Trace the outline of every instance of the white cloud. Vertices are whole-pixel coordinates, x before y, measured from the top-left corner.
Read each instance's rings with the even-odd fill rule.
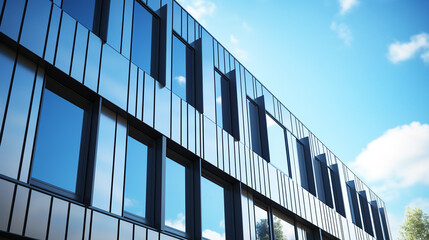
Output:
[[[410,41],[404,43],[396,41],[396,42],[389,45],[389,50],[387,56],[389,60],[393,63],[398,63],[409,59],[415,56],[419,52],[425,52],[421,56],[424,62],[429,62],[429,34],[425,33],[419,33],[421,34],[414,35],[410,37]]]
[[[238,44],[239,41],[238,40],[235,36],[231,34],[230,37],[230,42],[233,44]]]
[[[179,213],[176,218],[177,219],[170,220],[172,219],[168,219],[165,221],[165,225],[182,231],[186,231],[185,221],[185,217],[183,213]]]
[[[178,76],[173,79],[177,80],[180,85],[182,85],[186,84],[186,77],[182,76]]]
[[[421,53],[421,57],[425,63],[429,63],[429,49],[428,51],[422,54]]]
[[[202,233],[202,236],[205,238],[213,240],[225,240],[225,233],[221,234],[215,231],[209,229],[205,229]]]
[[[429,185],[429,180],[428,176],[429,170],[429,125],[417,122],[413,122],[407,125],[398,126],[387,131],[381,136],[369,143],[350,165],[352,169],[356,170],[357,174],[362,177],[367,181],[375,184],[378,192],[391,194],[395,195],[400,194],[397,190],[403,188],[412,186],[419,183]]]
[[[193,0],[189,1],[185,0],[182,0],[181,2],[186,10],[196,19],[202,24],[205,24],[204,18],[205,16],[209,16],[213,14],[216,8],[216,5],[212,2],[208,0]]]
[[[222,100],[221,96],[220,96],[216,98],[216,103],[221,104],[222,104]]]
[[[245,31],[250,32],[252,31],[252,28],[248,25],[246,21],[243,21],[242,23],[242,27]]]
[[[337,35],[339,39],[343,40],[345,45],[348,46],[350,46],[353,39],[352,31],[350,29],[345,23],[342,23],[338,24],[334,21],[333,21],[330,26],[331,30],[335,32]]]
[[[340,8],[340,14],[344,15],[345,14],[354,7],[358,5],[359,2],[356,0],[339,0]]]

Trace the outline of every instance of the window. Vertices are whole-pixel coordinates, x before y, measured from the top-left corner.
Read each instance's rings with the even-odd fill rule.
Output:
[[[346,183],[349,202],[350,209],[352,218],[352,222],[357,226],[361,228],[362,228],[362,224],[360,215],[356,191],[354,187],[354,182],[352,181]]]
[[[191,201],[187,197],[187,193],[191,191],[191,183],[187,182],[189,171],[191,171],[189,161],[185,159],[181,156],[173,152],[168,152],[167,154],[165,172],[165,226],[171,231],[180,235],[184,235],[191,230],[188,219],[190,215],[191,205],[190,206]]]
[[[98,11],[99,7],[99,2],[102,0],[62,0],[62,8],[74,18],[83,25],[87,28],[93,31],[97,32],[97,28],[98,21],[94,20],[99,14],[95,11]]]
[[[268,219],[268,214],[267,210],[263,208],[256,205],[254,205],[255,217],[256,238],[258,240],[269,240],[270,238],[270,227]]]
[[[215,86],[216,108],[216,119],[217,125],[221,127],[226,131],[232,135],[232,127],[231,96],[231,88],[229,79],[223,76],[216,71],[215,74]]]
[[[259,110],[257,104],[252,101],[248,99],[248,112],[250,125],[251,147],[253,151],[262,156],[261,133],[260,132],[259,114]]]
[[[201,200],[202,222],[201,224],[202,228],[202,234],[203,238],[208,239],[225,239],[225,215],[224,188],[208,179],[202,176],[201,181]]]
[[[273,222],[274,234],[275,240],[295,240],[295,230],[293,220],[287,218],[283,216],[279,213],[274,212],[273,217]]]
[[[333,203],[331,187],[331,180],[330,182],[329,177],[328,168],[326,162],[326,158],[325,154],[321,154],[315,158],[315,168],[316,180],[318,192],[318,198],[327,205],[332,208],[334,207]]]
[[[194,70],[194,50],[186,43],[174,34],[173,37],[172,60],[172,91],[181,98],[188,102],[189,104],[194,105],[195,99],[195,93]]]
[[[372,236],[374,236],[371,218],[370,219],[369,205],[367,200],[366,193],[365,191],[360,191],[358,195],[359,196],[359,200],[362,217],[364,228],[365,231]]]
[[[149,162],[152,156],[149,141],[145,140],[142,136],[138,136],[136,131],[130,129],[129,131],[132,135],[127,137],[126,162],[125,178],[124,201],[124,215],[127,217],[144,222],[148,214],[146,209],[147,207],[147,194],[148,189],[147,185],[148,179],[148,168]]]
[[[84,169],[87,152],[89,132],[88,129],[90,103],[87,100],[77,95],[70,90],[48,78],[44,92],[38,124],[37,137],[33,158],[31,183],[74,199],[81,200],[83,191],[84,175]]]
[[[287,155],[286,147],[285,134],[285,129],[278,124],[269,114],[266,114],[268,141],[269,148],[270,162],[280,170],[285,173],[289,176],[291,176],[290,172],[290,167]]]
[[[329,166],[328,170],[329,170],[330,177],[334,195],[334,199],[335,207],[336,211],[342,215],[342,216],[346,217],[345,213],[344,202],[341,188],[339,172],[338,171],[338,164],[334,164]]]
[[[141,4],[137,1],[135,1],[134,8],[134,17],[133,24],[132,41],[131,60],[140,68],[147,73],[153,77],[157,77],[157,63],[156,57],[158,54],[157,50],[158,46],[157,44],[158,26],[158,19]]]
[[[296,140],[296,143],[298,159],[299,169],[301,181],[301,186],[315,196],[316,196],[316,192],[314,184],[314,178],[312,164],[308,156],[309,155],[308,150],[308,138],[304,138],[303,141],[307,143],[307,144],[302,143],[300,140]]]

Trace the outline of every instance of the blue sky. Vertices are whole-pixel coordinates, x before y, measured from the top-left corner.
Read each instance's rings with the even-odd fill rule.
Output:
[[[429,1],[421,0],[311,0],[303,1],[259,0],[178,0],[182,5],[222,44],[241,62],[323,142],[344,162],[348,164],[386,203],[392,230],[395,239],[407,205],[420,206],[429,213],[429,174],[429,81]]]

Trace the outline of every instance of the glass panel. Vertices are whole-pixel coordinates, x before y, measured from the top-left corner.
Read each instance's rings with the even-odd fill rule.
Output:
[[[193,62],[193,51],[180,40],[175,35],[173,38],[173,50],[172,63],[173,61],[172,70],[172,89],[174,93],[184,100],[192,104],[193,96],[193,88],[192,74],[193,68],[192,64]]]
[[[125,0],[124,7],[124,18],[123,22],[122,41],[122,46],[121,53],[128,59],[130,59],[131,48],[132,26],[133,11],[134,1],[132,0]]]
[[[48,1],[42,1],[32,0],[28,1],[21,35],[20,42],[23,45],[33,52],[42,57],[44,48],[49,17],[52,3]]]
[[[213,39],[203,28],[202,33],[202,53],[203,75],[203,95],[204,113],[207,117],[213,121],[215,121],[215,94],[213,90],[214,88],[214,79],[213,56]]]
[[[36,146],[33,159],[32,177],[45,182],[56,186],[71,192],[76,192],[77,177],[82,136],[83,119],[84,115],[84,110],[59,96],[45,88],[39,122]]]
[[[223,121],[222,102],[222,85],[221,87],[222,82],[222,78],[219,73],[215,72],[215,89],[216,107],[216,121],[218,126],[223,127]]]
[[[224,189],[220,186],[213,182],[203,177],[201,179],[201,204],[202,224],[201,222],[202,230],[202,236],[207,239],[211,239],[216,240],[225,239],[225,214],[224,193]]]
[[[46,239],[46,233],[48,222],[49,212],[51,197],[45,194],[36,191],[32,191],[30,201],[25,231],[25,236],[31,237],[37,239]]]
[[[127,150],[125,184],[124,211],[128,212],[140,217],[146,217],[145,213],[146,207],[146,199],[147,177],[148,146],[144,144],[130,136],[128,136],[127,145]]]
[[[153,124],[154,118],[153,120],[154,112],[154,100],[155,84],[155,80],[147,74],[145,74],[144,86],[144,90],[143,115],[143,121],[150,126],[153,126]]]
[[[127,130],[127,123],[125,118],[118,116],[117,118],[116,133],[115,158],[113,170],[112,195],[111,212],[118,215],[122,215],[123,201],[124,182],[125,166],[126,150]]]
[[[177,33],[181,34],[181,19],[182,21],[181,14],[181,8],[174,0],[173,3],[173,28]]]
[[[280,170],[289,176],[288,158],[287,157],[285,137],[285,130],[272,118],[266,113],[267,131],[268,135],[268,139],[270,158],[270,162]]]
[[[259,240],[269,240],[270,238],[270,232],[268,218],[268,214],[266,210],[261,208],[260,207],[255,205],[255,217],[256,235],[256,239]]]
[[[124,1],[122,0],[109,0],[110,4],[108,21],[107,28],[108,28],[107,33],[107,43],[118,51],[120,51],[121,39],[121,35],[123,24],[122,19],[123,21],[123,15],[122,17],[123,11]]]
[[[293,222],[290,220],[287,221],[277,216],[277,214],[273,214],[274,233],[275,239],[276,240],[295,240],[295,232]]]
[[[301,186],[306,189],[309,190],[308,179],[307,173],[305,156],[304,151],[304,145],[297,141],[297,145],[296,143],[297,149],[297,155],[299,164],[299,168],[301,179]]]
[[[113,165],[114,143],[115,136],[116,114],[102,106],[99,122],[98,142],[97,145],[95,165],[94,182],[92,205],[107,211],[109,211],[110,206],[112,171]]]
[[[152,75],[151,72],[152,62],[151,64],[152,52],[152,34],[154,22],[156,19],[140,4],[136,0],[134,8],[133,36],[132,43],[132,51],[131,56],[134,63],[146,72]]]
[[[259,114],[259,110],[257,105],[252,102],[248,100],[248,112],[250,124],[251,134],[251,139],[252,145],[251,143],[252,150],[260,155],[262,155],[262,151],[261,140],[260,131]]]
[[[186,168],[182,165],[167,157],[166,160],[166,170],[165,177],[166,175],[165,186],[165,225],[176,229],[185,232],[186,230]]]
[[[93,29],[94,21],[95,0],[63,0],[62,8],[80,22],[86,27],[91,30]]]

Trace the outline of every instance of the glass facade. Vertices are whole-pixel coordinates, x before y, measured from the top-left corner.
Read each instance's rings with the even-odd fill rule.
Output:
[[[161,240],[184,239],[262,239],[354,239],[391,239],[385,204],[310,131],[251,73],[184,9],[173,0],[78,1],[62,0],[0,0],[0,86],[0,211],[0,235],[8,237],[75,239],[156,239]]]
[[[217,240],[225,239],[225,212],[224,193],[224,189],[219,185],[204,177],[201,177],[201,197],[202,233],[202,237],[206,239]]]
[[[58,188],[77,195],[79,166],[80,166],[83,153],[81,152],[84,142],[84,135],[83,131],[85,110],[80,107],[70,102],[58,95],[48,89],[45,89],[41,108],[36,145],[34,153],[32,171],[32,178],[47,184],[48,187]]]
[[[134,15],[132,37],[131,60],[140,68],[144,71],[154,77],[156,70],[156,63],[154,60],[157,49],[156,40],[156,36],[158,24],[158,19],[153,16],[144,6],[139,3],[139,1],[135,1],[134,8]]]
[[[167,226],[186,233],[186,195],[186,167],[169,158],[166,158],[166,164],[165,197],[165,225]]]
[[[181,98],[191,104],[194,104],[195,94],[195,84],[193,79],[194,75],[193,71],[194,53],[192,49],[178,37],[174,35],[173,37],[172,58],[172,91]]]
[[[284,128],[279,125],[269,114],[266,114],[267,129],[269,149],[270,155],[270,162],[280,170],[289,176],[290,176],[289,163],[286,148],[285,132]]]
[[[148,164],[149,152],[148,146],[132,137],[128,135],[127,140],[126,165],[125,177],[124,202],[124,212],[128,213],[139,218],[146,218],[146,208],[147,186],[147,172]]]

